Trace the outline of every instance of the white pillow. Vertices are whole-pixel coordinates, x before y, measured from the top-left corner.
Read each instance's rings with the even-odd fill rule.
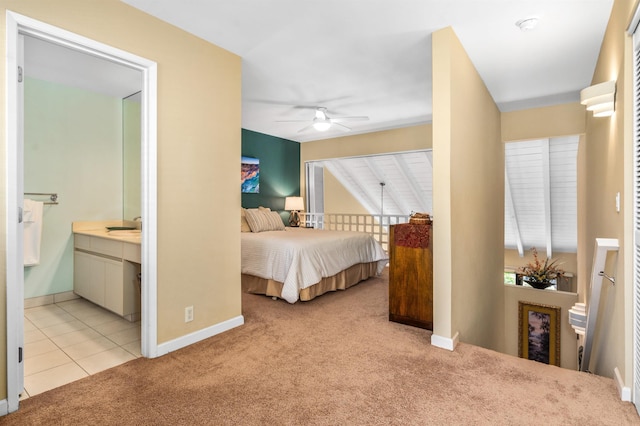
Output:
[[[246,219],[245,210],[244,208],[241,208],[241,232],[251,232],[251,228],[250,228],[248,223]]]
[[[280,216],[276,211],[266,211],[258,209],[246,209],[245,214],[247,222],[252,232],[276,231],[285,229],[284,225]]]

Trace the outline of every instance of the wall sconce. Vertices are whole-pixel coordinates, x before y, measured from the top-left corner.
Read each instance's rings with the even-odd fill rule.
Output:
[[[581,104],[586,105],[586,109],[593,112],[593,117],[604,117],[611,116],[615,110],[615,103],[616,81],[609,81],[603,83],[597,84],[584,89],[580,92],[581,98]]]
[[[285,197],[285,210],[290,211],[289,224],[292,227],[300,227],[300,218],[298,212],[304,210],[304,203],[302,197],[291,196],[293,197]]]

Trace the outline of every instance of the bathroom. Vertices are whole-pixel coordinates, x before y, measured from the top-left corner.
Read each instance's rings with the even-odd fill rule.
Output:
[[[139,92],[142,84],[140,72],[25,35],[24,126],[24,192],[48,195],[25,195],[25,197],[44,202],[39,259],[37,265],[24,267],[25,317],[31,309],[73,299],[74,245],[72,223],[78,221],[97,221],[140,217],[140,101],[134,95]],[[30,357],[47,348],[34,349],[29,341],[39,335],[25,325],[25,388],[29,391]],[[49,193],[58,195],[54,203],[51,199]],[[138,340],[137,357],[140,350]]]

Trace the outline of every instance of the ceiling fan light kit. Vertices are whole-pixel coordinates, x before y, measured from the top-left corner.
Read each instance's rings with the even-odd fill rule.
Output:
[[[318,131],[326,131],[331,127],[331,123],[327,121],[317,121],[313,123],[313,128]]]
[[[317,108],[315,113],[313,128],[318,131],[327,131],[331,127],[331,123],[326,114],[326,108]]]

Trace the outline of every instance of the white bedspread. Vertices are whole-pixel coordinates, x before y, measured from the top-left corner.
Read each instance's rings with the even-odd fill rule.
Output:
[[[332,231],[302,228],[286,228],[286,231],[274,231],[255,233],[249,232],[241,233],[242,255],[241,265],[242,273],[282,282],[283,286],[281,297],[290,303],[294,303],[298,300],[300,290],[317,283],[323,278],[332,276],[356,264],[378,261],[378,274],[380,274],[388,261],[388,257],[378,242],[370,235],[365,233],[344,231]]]

